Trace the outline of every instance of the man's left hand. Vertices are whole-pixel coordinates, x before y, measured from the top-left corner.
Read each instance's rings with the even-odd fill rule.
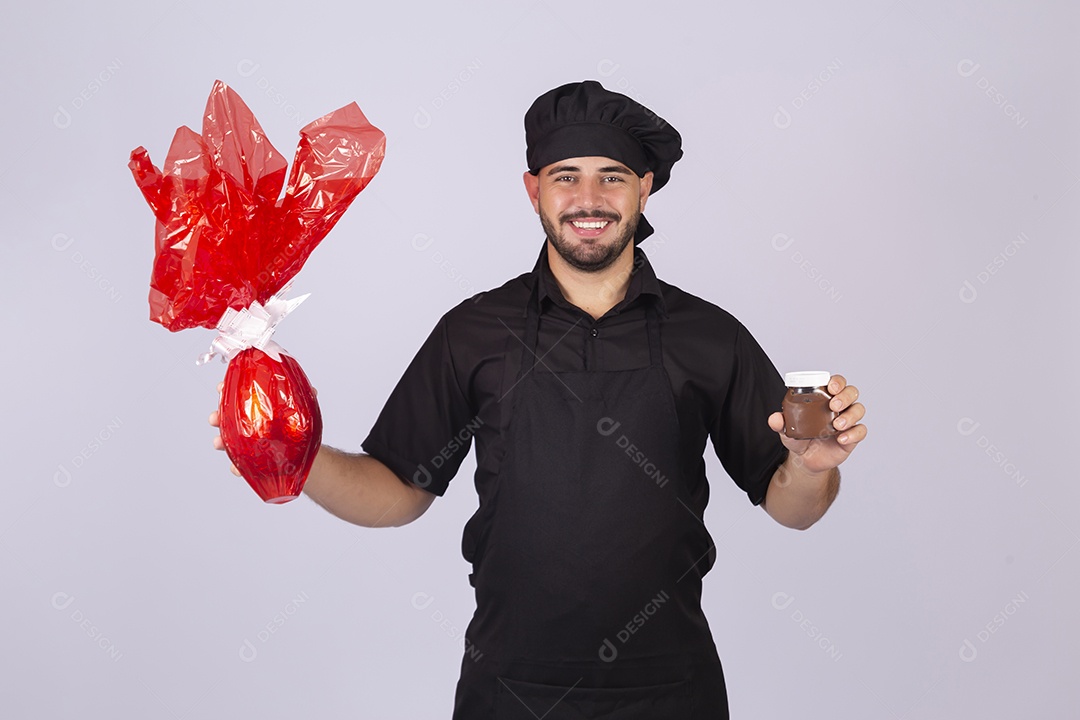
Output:
[[[858,401],[859,391],[855,386],[848,384],[842,375],[832,375],[827,387],[828,393],[833,396],[829,408],[838,414],[833,423],[838,432],[834,435],[818,439],[790,439],[784,433],[785,422],[781,412],[773,413],[768,419],[769,427],[777,432],[790,453],[806,471],[813,473],[823,472],[838,467],[867,435],[866,427],[860,423],[865,414],[865,406]]]

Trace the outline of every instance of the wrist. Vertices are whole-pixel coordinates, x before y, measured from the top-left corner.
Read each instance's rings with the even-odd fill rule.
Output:
[[[829,467],[822,469],[815,468],[808,464],[803,456],[789,451],[788,456],[782,464],[780,469],[785,472],[812,481],[821,481],[839,472],[837,467]]]

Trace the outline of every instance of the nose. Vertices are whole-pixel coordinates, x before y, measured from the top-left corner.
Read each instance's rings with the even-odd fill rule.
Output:
[[[579,205],[585,209],[595,209],[603,206],[604,200],[602,190],[599,184],[594,182],[583,182],[579,184],[577,200]]]

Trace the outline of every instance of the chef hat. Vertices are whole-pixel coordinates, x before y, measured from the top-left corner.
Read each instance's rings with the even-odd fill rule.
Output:
[[[529,172],[536,176],[542,167],[570,157],[603,156],[623,163],[640,177],[649,171],[653,172],[652,192],[656,192],[668,182],[673,164],[682,157],[681,138],[678,132],[662,118],[630,97],[605,89],[599,82],[589,80],[558,87],[538,97],[525,115],[526,155]],[[654,231],[642,216],[635,238],[636,245]]]

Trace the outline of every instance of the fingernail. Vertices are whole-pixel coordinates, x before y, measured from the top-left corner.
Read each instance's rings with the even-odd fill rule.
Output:
[[[838,429],[842,429],[847,426],[847,422],[844,418],[839,418],[834,422],[834,426]]]
[[[842,435],[838,437],[838,442],[842,444],[846,444],[849,440],[849,436],[846,435]]]

